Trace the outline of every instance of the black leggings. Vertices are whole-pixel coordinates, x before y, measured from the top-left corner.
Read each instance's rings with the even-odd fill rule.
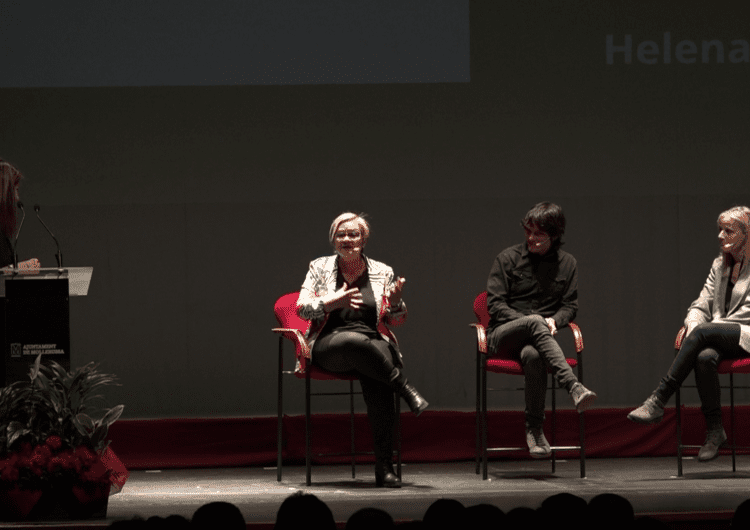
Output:
[[[393,430],[395,418],[394,384],[400,377],[400,372],[394,362],[396,352],[388,342],[382,339],[368,337],[361,333],[346,331],[339,332],[335,331],[318,339],[315,343],[312,355],[314,364],[326,370],[337,373],[351,373],[359,378],[373,434],[376,461],[391,461],[393,442]]]
[[[354,373],[382,383],[391,384],[397,375],[394,362],[395,352],[392,347],[387,341],[377,338],[370,338],[361,333],[346,331],[338,332],[334,331],[316,340],[312,357],[315,364],[326,370],[337,373]]]
[[[732,359],[750,356],[740,345],[741,329],[739,324],[710,322],[698,325],[683,341],[682,345],[666,375],[657,389],[657,395],[665,403],[682,384],[689,374],[691,370],[695,370],[696,385],[702,403],[701,407],[709,428],[721,425],[720,385],[717,370],[719,362],[723,359]]]

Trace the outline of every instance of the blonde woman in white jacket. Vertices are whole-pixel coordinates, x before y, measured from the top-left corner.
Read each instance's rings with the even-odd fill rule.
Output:
[[[376,485],[388,487],[400,487],[401,481],[394,472],[392,461],[392,435],[395,418],[394,389],[403,397],[414,414],[419,415],[429,404],[407,381],[402,371],[402,358],[394,335],[385,325],[398,326],[405,321],[407,314],[406,306],[401,296],[405,278],[396,277],[389,266],[366,257],[363,253],[369,234],[369,225],[362,215],[347,212],[340,215],[332,222],[328,237],[336,253],[312,261],[298,298],[297,311],[302,318],[312,321],[306,337],[310,346],[313,364],[334,373],[353,373],[359,378],[373,433],[376,462]]]

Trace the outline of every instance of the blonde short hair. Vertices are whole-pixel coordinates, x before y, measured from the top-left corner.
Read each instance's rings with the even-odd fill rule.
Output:
[[[359,226],[363,237],[364,243],[366,243],[369,237],[370,230],[369,225],[365,219],[365,214],[363,213],[358,214],[350,212],[344,212],[334,219],[329,230],[329,242],[332,246],[334,243],[334,238],[340,224],[354,220],[357,220]]]
[[[717,219],[717,224],[721,221],[722,217],[728,217],[733,221],[737,222],[745,237],[745,242],[743,251],[745,258],[750,257],[750,209],[746,206],[735,206],[721,213]],[[722,258],[725,266],[729,264],[728,260],[729,258],[725,253],[721,252],[719,253]]]
[[[740,228],[746,236],[747,236],[750,231],[750,209],[746,206],[736,206],[721,213],[717,219],[717,224],[721,219],[723,217],[728,217],[740,224]]]

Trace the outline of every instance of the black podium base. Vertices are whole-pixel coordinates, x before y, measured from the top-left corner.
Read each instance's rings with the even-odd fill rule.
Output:
[[[2,304],[4,312],[3,362],[0,368],[0,381],[4,385],[21,380],[27,380],[29,371],[37,356],[41,353],[43,362],[53,360],[69,370],[70,364],[69,293],[68,278],[42,279],[25,278],[18,276],[5,278],[5,297]]]

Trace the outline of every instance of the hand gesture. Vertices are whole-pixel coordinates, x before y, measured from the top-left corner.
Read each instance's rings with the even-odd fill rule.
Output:
[[[359,288],[353,288],[349,289],[347,283],[344,283],[340,289],[334,292],[332,296],[325,304],[325,308],[327,312],[337,309],[351,308],[352,309],[360,309],[363,304],[363,298]]]
[[[400,304],[402,297],[402,290],[404,285],[406,281],[404,277],[397,277],[394,282],[389,291],[387,297],[390,306],[396,306]]]
[[[557,330],[555,321],[551,318],[544,318],[545,322],[549,328],[550,332],[553,336],[557,334]]]

